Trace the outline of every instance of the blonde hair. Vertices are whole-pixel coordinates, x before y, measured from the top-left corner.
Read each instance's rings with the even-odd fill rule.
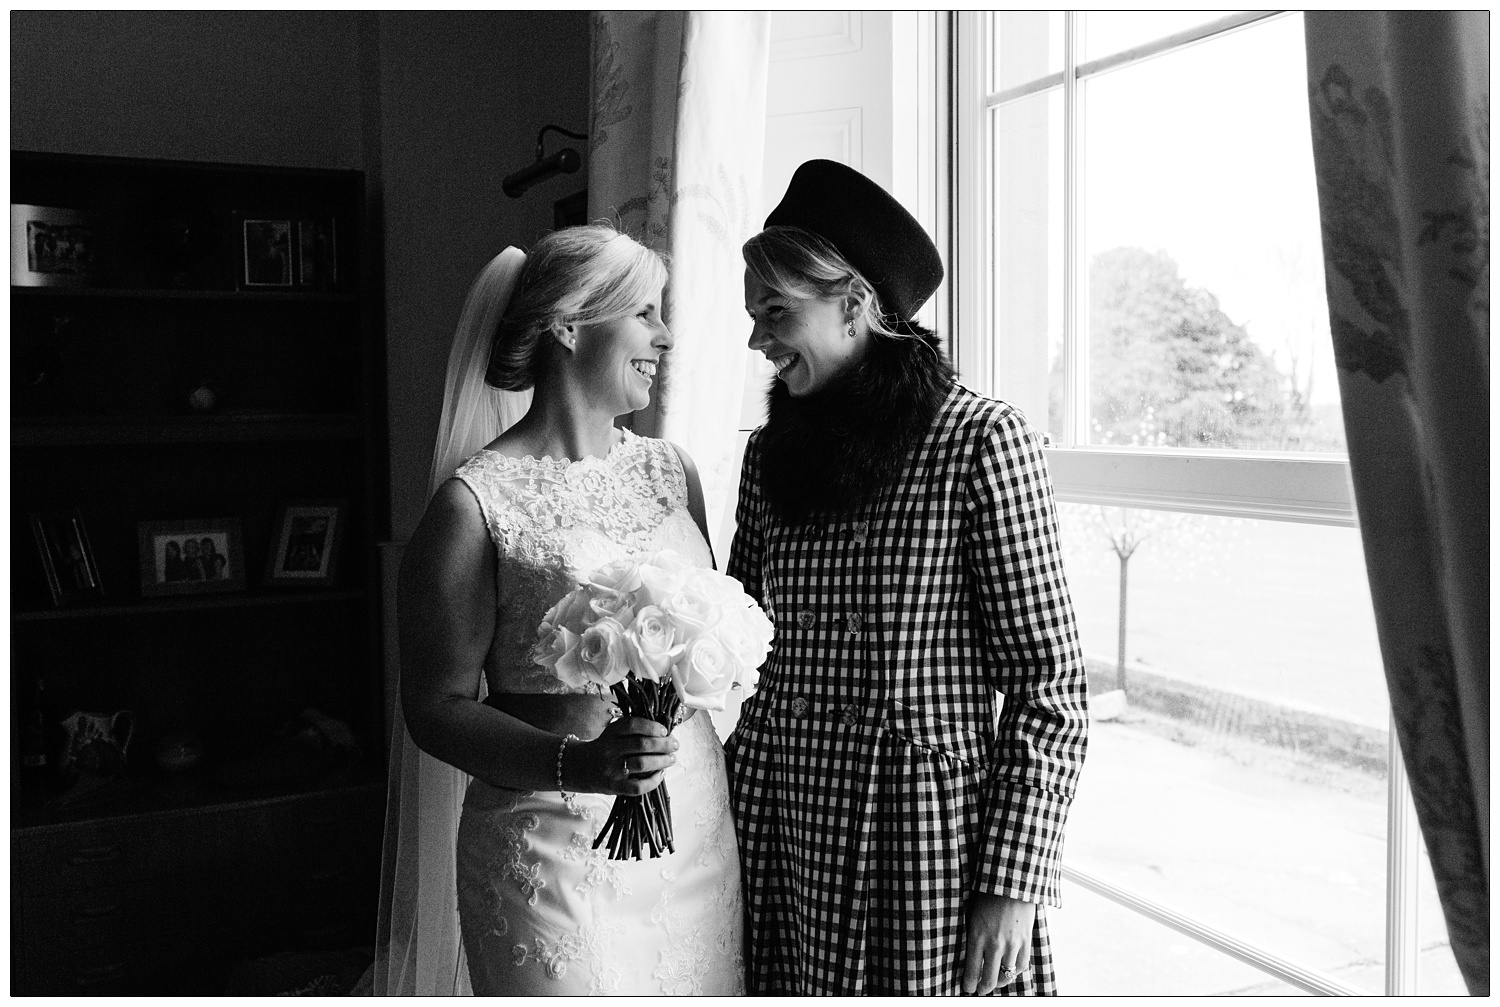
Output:
[[[891,323],[872,284],[828,241],[815,233],[793,226],[775,225],[766,228],[743,244],[742,251],[749,272],[780,296],[802,299],[820,298],[852,301],[860,307],[856,316],[865,319],[871,332],[895,338],[909,338],[910,334],[893,330]]]
[[[556,324],[593,324],[629,315],[664,286],[668,276],[664,257],[606,223],[568,227],[545,235],[530,251],[505,314],[496,329],[485,379],[490,386],[520,392],[536,384],[540,339]]]

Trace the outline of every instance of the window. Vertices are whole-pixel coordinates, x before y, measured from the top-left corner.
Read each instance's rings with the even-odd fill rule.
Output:
[[[947,27],[953,60],[952,323],[964,383],[1017,404],[1047,437],[1069,572],[1094,698],[1095,734],[1069,831],[1064,871],[1071,901],[1147,916],[1126,939],[1098,913],[1056,914],[1059,971],[1075,993],[1316,992],[1419,992],[1440,992],[1463,992],[1441,934],[1427,931],[1440,917],[1396,753],[1348,480],[1328,326],[1308,115],[1301,16],[1293,12],[1012,12],[954,14]]]

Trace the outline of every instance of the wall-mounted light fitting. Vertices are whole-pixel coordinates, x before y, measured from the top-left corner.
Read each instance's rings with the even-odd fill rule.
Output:
[[[518,198],[533,186],[557,174],[577,172],[581,164],[581,158],[577,150],[567,146],[549,156],[544,156],[543,140],[547,132],[554,131],[574,139],[587,140],[587,134],[572,132],[550,124],[539,130],[536,145],[534,163],[506,176],[502,183],[502,191],[511,198]]]

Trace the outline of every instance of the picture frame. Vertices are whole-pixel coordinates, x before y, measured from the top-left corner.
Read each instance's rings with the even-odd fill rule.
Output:
[[[294,286],[293,223],[290,219],[246,219],[242,221],[243,257],[241,276],[242,286],[248,289],[288,289]]]
[[[79,509],[32,513],[28,515],[54,606],[60,607],[91,599],[103,598],[104,589],[96,561]]]
[[[138,524],[141,593],[143,597],[159,597],[244,591],[247,585],[239,518],[205,518],[170,521],[146,521]]]
[[[90,215],[79,210],[26,204],[11,204],[11,285],[30,287],[85,287],[91,284],[96,270],[99,233]]]
[[[348,501],[343,499],[286,501],[280,508],[271,535],[265,577],[267,586],[331,586],[336,582],[339,554],[349,514]]]
[[[338,285],[337,220],[333,218],[317,220],[297,220],[297,277],[299,286],[311,289],[329,289]]]

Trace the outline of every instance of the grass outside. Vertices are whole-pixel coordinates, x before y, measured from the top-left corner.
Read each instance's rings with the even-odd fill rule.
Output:
[[[1388,719],[1388,703],[1358,529],[1183,515],[1151,533],[1129,562],[1127,664],[1138,662],[1172,676],[1384,729]],[[1089,654],[1116,655],[1119,602],[1119,563],[1098,528],[1098,509],[1065,504],[1059,510],[1067,576],[1084,648]]]

